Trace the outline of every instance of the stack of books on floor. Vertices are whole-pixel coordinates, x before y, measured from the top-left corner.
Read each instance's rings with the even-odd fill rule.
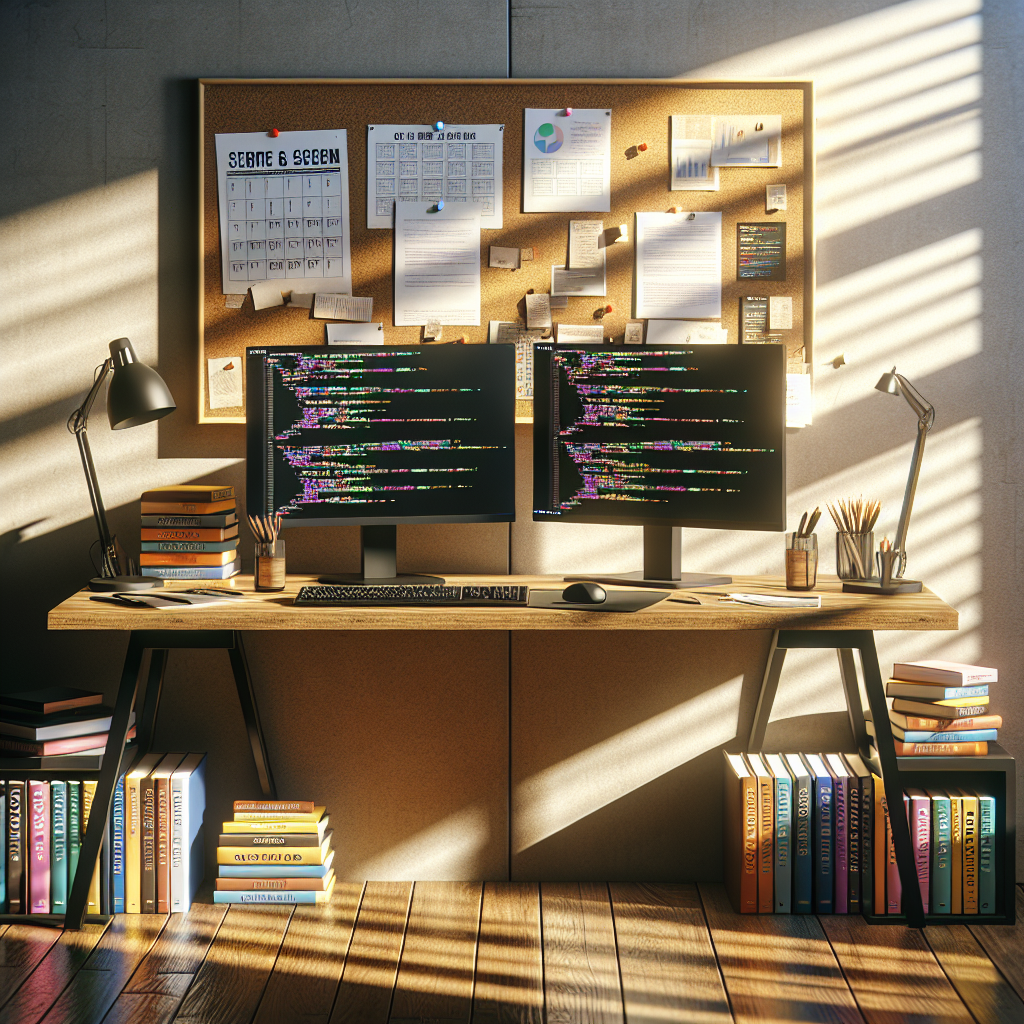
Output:
[[[1002,716],[989,714],[989,685],[998,681],[997,669],[935,660],[894,664],[892,677],[886,684],[890,723],[897,756],[979,756],[988,754],[988,743],[997,740]],[[868,715],[867,728],[873,744],[876,736],[874,724]]]
[[[227,579],[239,573],[237,513],[234,488],[229,485],[188,485],[153,489],[143,493],[141,504],[142,527],[140,564],[142,575],[166,579]]]
[[[65,768],[71,770],[99,770],[114,710],[102,704],[102,693],[61,686],[0,695],[0,758],[18,760],[16,767],[35,768]],[[128,740],[135,738],[134,715],[132,711]]]
[[[725,754],[725,883],[734,907],[739,913],[902,914],[902,889],[897,868],[888,811],[881,781],[856,754]],[[930,914],[992,914],[996,912],[995,799],[990,795],[957,789],[906,789],[903,798],[923,905]]]
[[[332,832],[327,830],[329,819],[323,806],[316,806],[310,801],[235,801],[233,821],[224,822],[217,850],[218,875],[214,903],[275,904],[304,904],[323,903],[329,901],[335,882],[333,867]]]
[[[136,767],[118,780],[98,862],[93,870],[87,905],[87,914],[157,912],[166,913],[188,910],[203,874],[203,843],[202,820],[205,807],[205,754],[153,754],[143,756]],[[64,914],[77,869],[97,788],[96,780],[7,780],[0,782],[0,817],[4,823],[0,837],[0,912],[15,914]]]

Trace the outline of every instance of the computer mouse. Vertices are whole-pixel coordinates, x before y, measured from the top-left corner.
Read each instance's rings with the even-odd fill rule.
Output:
[[[577,582],[566,588],[562,593],[563,600],[568,603],[585,604],[599,604],[605,602],[607,594],[604,588],[597,583],[589,582]]]

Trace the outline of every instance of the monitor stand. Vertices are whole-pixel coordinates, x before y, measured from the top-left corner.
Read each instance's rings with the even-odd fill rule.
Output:
[[[596,574],[565,576],[564,581],[588,581],[611,584],[664,589],[683,589],[713,586],[728,586],[733,582],[730,576],[699,573],[684,573],[680,572],[681,560],[681,528],[655,525],[643,525],[644,556],[644,571],[619,574]]]
[[[325,575],[318,578],[318,582],[324,584],[359,585],[439,585],[444,583],[443,578],[434,576],[397,573],[397,527],[393,525],[360,526],[361,556],[362,572]]]

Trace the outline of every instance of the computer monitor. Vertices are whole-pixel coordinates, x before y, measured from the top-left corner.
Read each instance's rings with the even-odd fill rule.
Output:
[[[784,345],[706,345],[648,348],[607,348],[544,343],[534,348],[534,521],[634,525],[644,527],[644,572],[565,577],[673,588],[729,584],[731,577],[680,572],[680,527],[775,531],[785,530],[785,388],[786,354]]]
[[[247,511],[259,516],[283,515],[283,526],[357,525],[361,526],[362,572],[321,577],[321,582],[366,583],[441,583],[440,577],[397,575],[396,527],[403,524],[508,522],[514,520],[514,347],[502,345],[351,346],[250,348],[247,357]]]

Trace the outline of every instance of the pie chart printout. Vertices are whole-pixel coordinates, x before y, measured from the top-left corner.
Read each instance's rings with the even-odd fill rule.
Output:
[[[561,147],[564,140],[562,129],[547,121],[538,127],[534,135],[534,142],[537,148],[543,153],[553,153]]]

